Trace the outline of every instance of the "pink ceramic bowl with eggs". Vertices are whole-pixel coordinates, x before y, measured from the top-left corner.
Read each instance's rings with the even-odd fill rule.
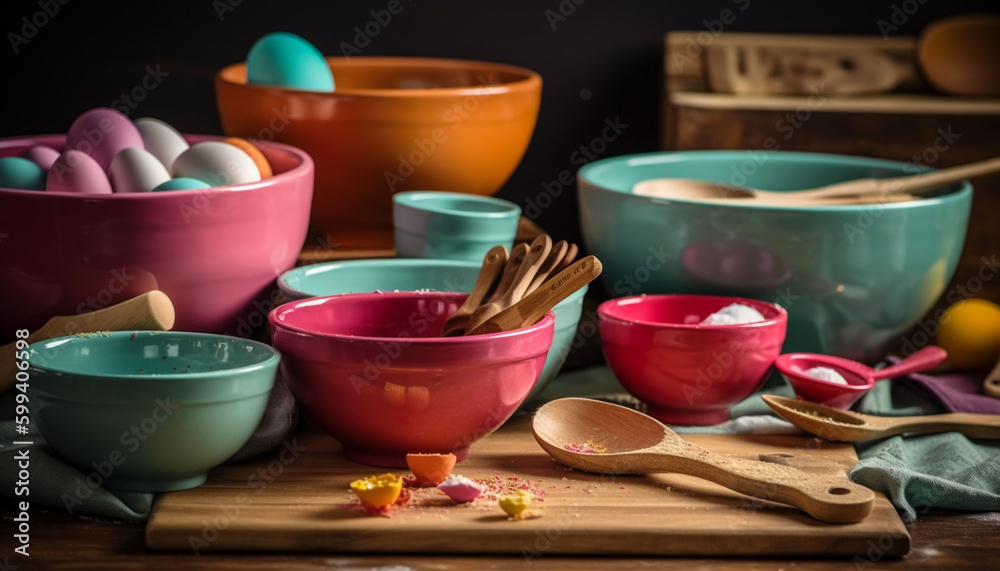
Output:
[[[534,325],[506,332],[472,336],[440,337],[445,320],[458,308],[467,295],[450,292],[391,292],[387,293],[355,293],[305,299],[281,305],[269,314],[273,346],[282,353],[282,372],[296,398],[316,424],[342,444],[346,458],[367,465],[406,468],[406,453],[454,453],[460,461],[467,455],[469,446],[502,425],[525,399],[540,376],[553,338],[554,316],[552,312]]]
[[[314,163],[306,153],[289,145],[259,143],[276,175],[257,182],[219,186],[205,189],[113,194],[89,194],[0,188],[0,339],[10,339],[17,329],[34,330],[54,315],[73,315],[111,305],[153,289],[163,290],[172,300],[176,314],[175,330],[248,335],[254,326],[262,325],[273,303],[267,294],[281,273],[293,267],[306,237],[313,186]],[[0,139],[0,156],[18,156],[34,144],[63,149],[66,139],[62,135]],[[190,143],[214,138],[185,134]]]
[[[710,425],[729,420],[729,407],[748,397],[763,384],[780,352],[786,333],[787,313],[779,306],[758,300],[720,296],[682,295],[663,294],[634,296],[610,300],[598,306],[599,325],[604,355],[615,377],[631,394],[648,405],[648,414],[668,424],[683,425]],[[746,324],[702,325],[702,320],[734,302],[759,311],[765,320]]]

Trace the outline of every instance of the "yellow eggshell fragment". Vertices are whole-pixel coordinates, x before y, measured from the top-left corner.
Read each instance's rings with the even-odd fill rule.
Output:
[[[379,475],[353,481],[350,485],[351,489],[362,503],[366,506],[378,509],[386,508],[393,505],[399,497],[402,490],[403,480],[398,476],[391,473]]]
[[[524,513],[530,506],[532,498],[529,492],[522,490],[517,490],[513,492],[499,496],[498,501],[499,505],[503,511],[512,517],[517,517]]]

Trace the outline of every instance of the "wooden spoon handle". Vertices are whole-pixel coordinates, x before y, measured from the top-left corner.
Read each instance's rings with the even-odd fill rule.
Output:
[[[550,310],[573,293],[597,277],[602,272],[602,263],[591,254],[547,281],[540,287],[514,304],[491,317],[475,328],[467,331],[466,335],[473,335],[514,330],[531,324],[542,318]]]
[[[549,278],[551,273],[562,263],[568,249],[568,244],[564,239],[553,245],[549,254],[537,271],[526,290],[524,295],[530,294]]]
[[[28,344],[56,337],[80,333],[104,331],[139,330],[168,330],[173,327],[175,316],[174,308],[169,298],[160,290],[153,290],[112,306],[91,312],[72,316],[54,316],[41,327],[26,338]],[[5,391],[12,386],[16,372],[15,357],[16,341],[0,347],[0,392]]]
[[[1000,415],[964,413],[947,413],[931,415],[904,417],[879,417],[877,428],[883,429],[878,437],[886,437],[900,434],[958,432],[973,438],[994,439],[1000,439]]]
[[[807,192],[811,198],[818,198],[859,194],[877,194],[888,195],[903,193],[922,195],[959,181],[1000,171],[1000,156],[978,162],[920,174],[878,179],[862,179],[835,184]]]
[[[861,521],[872,512],[875,497],[872,491],[836,474],[824,474],[808,473],[790,466],[720,455],[689,443],[680,450],[671,445],[668,451],[658,451],[655,446],[650,453],[639,457],[650,471],[680,473],[705,479],[737,492],[762,499],[795,506],[819,520],[836,523],[851,523]]]
[[[490,293],[506,264],[508,257],[508,252],[506,247],[501,244],[490,249],[484,257],[475,285],[463,303],[446,321],[443,328],[442,334],[446,336],[461,332],[472,313]]]

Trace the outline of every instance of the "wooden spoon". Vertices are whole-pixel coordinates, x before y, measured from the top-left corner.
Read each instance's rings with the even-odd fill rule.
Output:
[[[509,307],[499,312],[474,329],[467,329],[466,335],[474,335],[514,330],[535,323],[559,303],[576,291],[597,277],[602,272],[602,263],[592,254],[548,280],[544,284]]]
[[[838,183],[814,189],[783,192],[759,190],[715,182],[683,179],[651,179],[637,183],[632,189],[635,194],[665,198],[703,200],[719,199],[730,200],[763,199],[777,203],[793,200],[799,202],[816,200],[815,205],[828,204],[825,199],[866,195],[889,199],[900,193],[923,195],[955,182],[1000,171],[1000,156],[991,159],[921,174],[887,178],[867,178]]]
[[[965,413],[952,413],[918,416],[880,417],[842,410],[811,402],[773,395],[763,395],[763,400],[779,416],[809,433],[831,440],[851,442],[862,442],[901,434],[918,433],[935,433],[956,431],[973,438],[1000,439],[1000,415],[992,415]]]
[[[112,306],[91,312],[72,316],[54,316],[38,329],[22,341],[30,343],[67,335],[105,331],[140,330],[168,330],[173,327],[175,318],[174,308],[169,298],[160,290],[152,290]],[[5,391],[13,385],[16,373],[15,357],[18,341],[0,347],[0,392]]]
[[[525,291],[524,295],[527,295],[534,291],[545,282],[564,260],[568,247],[566,240],[561,240],[553,245],[549,255],[540,267],[534,277]]]
[[[579,253],[579,247],[574,243],[570,243],[565,256],[563,260],[557,268],[553,270],[552,275],[560,272],[571,265],[575,261],[577,256]]]
[[[521,299],[534,276],[547,257],[552,247],[552,240],[547,234],[542,234],[533,240],[523,260],[518,267],[508,289],[496,300],[479,306],[470,317],[465,328],[467,333],[473,331],[499,312],[509,307]]]
[[[496,287],[483,304],[495,302],[504,296],[509,289],[517,272],[527,253],[529,248],[528,243],[518,243],[511,251],[499,281]]]
[[[564,398],[547,403],[537,410],[532,421],[532,430],[537,441],[550,456],[569,466],[590,472],[620,474],[671,472],[699,477],[744,494],[797,507],[819,520],[838,523],[860,522],[871,513],[875,496],[871,490],[851,482],[844,476],[811,474],[789,466],[719,455],[687,442],[667,427],[651,417],[626,407],[588,399]],[[583,443],[597,443],[598,454],[572,451]]]
[[[464,302],[445,322],[442,333],[443,336],[462,335],[465,325],[472,313],[492,291],[498,280],[507,262],[508,256],[507,248],[501,244],[490,249],[484,257],[475,285]]]

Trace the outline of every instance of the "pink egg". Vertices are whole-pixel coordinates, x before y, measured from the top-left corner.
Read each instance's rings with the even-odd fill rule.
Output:
[[[66,149],[84,152],[95,160],[106,173],[115,155],[124,148],[131,147],[144,148],[142,138],[136,126],[127,116],[116,110],[108,108],[96,108],[84,113],[73,122],[68,131],[66,141]]]
[[[86,194],[112,194],[112,188],[104,169],[90,156],[80,151],[74,150],[68,150],[59,156],[52,166],[48,173],[46,183],[46,191],[53,192],[66,192]]]
[[[43,145],[33,145],[24,151],[21,156],[33,162],[48,172],[60,154],[56,149]]]

